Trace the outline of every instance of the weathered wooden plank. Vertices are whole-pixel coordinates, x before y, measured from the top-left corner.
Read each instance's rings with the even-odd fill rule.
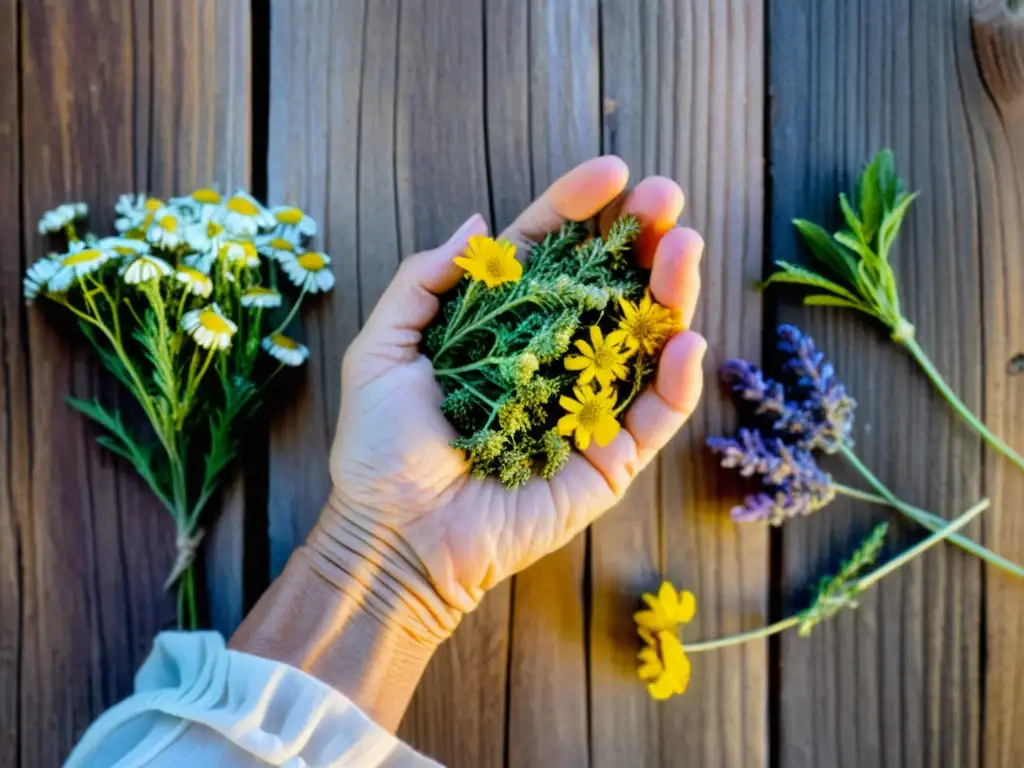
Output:
[[[984,420],[1018,451],[1024,449],[1024,219],[1024,82],[1024,19],[1001,2],[980,2],[972,6],[973,40],[958,34],[956,50],[961,91],[968,106],[968,126],[974,152],[974,192],[978,215],[978,248],[983,279],[985,382]],[[1020,653],[1020,639],[1024,633],[1024,584],[989,568],[986,574],[983,764],[990,768],[1009,768],[1024,762],[1024,735],[1018,725],[1024,712],[1024,661]],[[985,459],[987,494],[993,498],[996,512],[988,515],[985,524],[987,544],[1017,562],[1024,562],[1024,521],[1020,515],[1019,500],[1024,497],[1024,476],[999,455],[989,449]]]
[[[226,192],[249,187],[251,158],[250,3],[245,0],[218,1],[187,0],[171,3],[155,3],[152,8],[152,92],[148,82],[137,85],[138,100],[151,99],[150,142],[138,141],[143,146],[149,146],[147,187],[156,195],[182,194],[199,186],[211,186]],[[243,617],[243,547],[245,540],[247,495],[243,469],[236,472],[203,525],[209,533],[205,541],[205,583],[209,604],[209,626],[229,637]],[[263,451],[263,446],[245,447],[242,462],[258,461],[252,450]]]
[[[392,277],[401,257],[443,241],[473,211],[489,212],[484,114],[482,4],[476,0],[455,3],[447,13],[435,13],[426,5],[390,0],[371,3],[275,3],[271,5],[272,67],[268,180],[271,200],[295,200],[321,222],[326,250],[333,255],[338,280],[334,293],[312,313],[307,324],[308,343],[313,353],[307,378],[293,402],[272,426],[269,522],[273,571],[277,572],[314,522],[329,489],[327,455],[339,408],[340,364],[346,347]],[[508,590],[502,587],[462,624],[456,636],[438,652],[403,724],[402,736],[451,766],[500,764],[504,743]]]
[[[17,765],[19,752],[20,708],[20,670],[22,651],[21,540],[19,522],[29,514],[31,499],[30,406],[31,385],[28,370],[27,320],[21,294],[21,279],[24,268],[21,252],[22,210],[18,192],[20,181],[19,69],[18,44],[19,21],[17,0],[0,1],[0,231],[8,233],[9,240],[0,253],[0,412],[0,553],[0,765]]]
[[[29,313],[28,338],[31,422],[28,445],[18,446],[31,456],[29,502],[18,510],[22,571],[22,620],[20,756],[23,765],[57,765],[94,716],[130,690],[140,627],[132,620],[146,611],[173,618],[173,602],[158,591],[142,595],[131,593],[128,583],[132,578],[162,580],[173,549],[173,530],[166,516],[135,479],[121,481],[125,470],[93,444],[94,429],[68,410],[63,398],[70,392],[86,396],[102,393],[91,354],[82,342],[70,340],[34,310]],[[133,102],[135,49],[132,7],[130,1],[60,7],[43,3],[22,3],[20,23],[21,43],[22,229],[26,261],[42,256],[45,245],[34,230],[41,211],[69,198],[88,201],[99,225],[109,224],[108,206],[133,183]],[[125,513],[150,522],[145,539],[124,542],[121,522]],[[82,39],[103,40],[103,45],[78,45]],[[142,55],[148,56],[148,37],[141,41]]]
[[[893,147],[901,173],[923,194],[912,210],[894,254],[906,315],[917,326],[917,337],[969,406],[977,410],[983,403],[982,287],[966,85],[959,78],[970,33],[965,4],[956,0],[829,2],[772,2],[771,29],[787,30],[786,42],[771,49],[773,107],[771,131],[773,257],[790,258],[800,252],[789,220],[798,215],[836,225],[836,193],[849,187],[860,164],[883,145]],[[805,640],[790,634],[781,639],[779,758],[786,765],[885,766],[977,765],[980,757],[980,652],[981,570],[977,562],[952,548],[941,548],[895,574],[862,600],[860,610],[840,615]],[[783,302],[778,315],[813,332],[858,401],[857,451],[898,495],[950,517],[982,494],[980,445],[939,398],[911,361],[862,319],[836,310],[808,312]],[[815,577],[834,565],[880,517],[899,523],[889,512],[838,503],[811,519],[789,522],[784,530],[783,599],[785,609],[803,608]],[[921,536],[920,532],[900,523],[894,526],[901,545]]]
[[[513,593],[509,705],[508,764],[512,766],[558,765],[571,766],[588,765],[588,732],[585,605],[586,536],[579,536],[563,549],[545,558],[516,578]],[[532,0],[528,17],[530,84],[530,157],[534,195],[539,194],[559,175],[600,152],[598,4],[596,0]]]
[[[441,13],[426,4],[405,2],[391,19],[381,19],[376,33],[367,28],[367,39],[387,50],[395,45],[397,56],[397,90],[385,92],[395,97],[395,144],[384,143],[380,135],[371,138],[383,160],[394,155],[399,233],[402,256],[441,243],[473,212],[489,213],[487,126],[485,122],[485,38],[502,39],[510,30],[485,31],[484,4],[475,0],[459,0]],[[435,654],[399,733],[417,747],[448,766],[501,765],[504,751],[509,611],[509,588],[502,585],[463,621],[455,635]],[[361,250],[362,263],[369,266],[382,260],[370,249]],[[368,58],[364,74],[364,94],[369,94],[371,69]],[[375,287],[379,293],[393,274],[393,264]],[[363,302],[370,307],[377,296],[363,288]],[[490,184],[499,187],[502,182],[497,170]],[[384,25],[393,27],[385,34]]]
[[[332,255],[337,282],[334,292],[311,302],[303,324],[311,358],[289,402],[279,409],[271,423],[268,504],[271,576],[277,576],[291,553],[312,527],[331,488],[327,460],[338,412],[342,355],[359,328],[358,187],[359,112],[366,3],[361,0],[331,2],[327,0],[277,1],[271,3],[270,56],[275,63],[271,68],[267,186],[271,203],[291,202],[304,208],[320,223],[319,245]]]
[[[761,300],[753,287],[762,269],[763,193],[763,4],[747,0],[693,5],[679,0],[645,3],[605,0],[602,6],[602,44],[606,151],[613,151],[629,162],[634,180],[656,173],[679,180],[688,200],[683,222],[698,229],[707,241],[702,273],[703,295],[693,326],[710,338],[706,367],[709,379],[702,404],[682,433],[638,480],[627,499],[593,527],[591,562],[593,586],[590,652],[591,755],[594,765],[675,765],[680,759],[700,765],[767,765],[767,661],[764,643],[693,657],[693,679],[686,696],[660,705],[653,702],[636,678],[637,641],[632,616],[640,592],[657,588],[661,575],[697,593],[698,618],[683,631],[687,638],[713,637],[761,625],[767,617],[768,541],[763,529],[734,526],[727,516],[731,497],[703,444],[705,436],[730,430],[735,421],[731,404],[714,382],[714,370],[728,356],[758,357],[761,339]]]

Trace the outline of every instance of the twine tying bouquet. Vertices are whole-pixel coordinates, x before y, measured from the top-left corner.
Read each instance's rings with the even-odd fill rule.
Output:
[[[141,409],[143,429],[124,419],[120,407],[69,397],[70,404],[104,428],[98,442],[127,461],[147,484],[176,523],[176,557],[164,586],[178,588],[178,625],[194,629],[198,623],[194,561],[203,537],[207,507],[224,481],[226,468],[237,454],[241,429],[263,407],[263,390],[283,368],[302,366],[310,352],[286,332],[308,295],[329,291],[335,283],[327,254],[307,249],[318,228],[311,218],[295,206],[265,207],[243,191],[226,198],[210,188],[165,201],[143,195],[123,195],[116,204],[115,235],[101,237],[79,230],[89,211],[83,203],[65,204],[43,214],[38,233],[62,242],[59,250],[32,264],[24,279],[24,295],[29,302],[42,297],[70,312],[106,367]]]

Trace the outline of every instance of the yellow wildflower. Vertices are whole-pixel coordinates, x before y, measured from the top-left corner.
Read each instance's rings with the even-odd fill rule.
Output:
[[[577,382],[581,385],[586,385],[595,379],[602,388],[608,387],[614,379],[625,379],[628,373],[625,362],[629,355],[621,348],[625,338],[624,331],[614,331],[605,338],[597,325],[590,327],[590,344],[582,340],[576,340],[575,345],[581,355],[567,355],[564,361],[565,369],[572,371],[581,371]]]
[[[677,313],[653,301],[650,292],[646,291],[642,300],[637,304],[624,299],[619,300],[623,316],[619,323],[619,327],[625,334],[625,345],[630,354],[640,350],[647,355],[655,355],[672,335],[683,328]]]
[[[670,582],[666,581],[661,584],[657,595],[646,593],[641,597],[649,609],[638,612],[633,616],[639,627],[655,632],[668,629],[674,631],[677,626],[691,621],[695,613],[695,596],[690,592],[685,590],[677,592]]]
[[[648,683],[648,690],[653,699],[663,700],[685,692],[690,676],[690,665],[678,635],[678,626],[692,621],[696,608],[694,595],[688,591],[678,591],[666,580],[661,585],[657,594],[645,594],[641,597],[649,609],[634,613],[638,633],[646,645],[638,654],[639,663],[638,674],[640,680]]]
[[[651,697],[656,700],[665,700],[685,692],[690,678],[690,663],[675,631],[663,630],[653,634],[644,632],[643,636],[647,644],[638,654],[639,663],[638,676],[640,680],[646,682]]]
[[[454,258],[454,263],[464,268],[474,281],[483,281],[489,289],[507,282],[518,282],[522,276],[523,267],[515,258],[516,247],[508,241],[497,241],[491,238],[477,235],[470,237],[465,255]]]
[[[583,387],[577,386],[574,390],[575,400],[565,396],[560,397],[560,404],[568,413],[560,419],[557,426],[559,434],[565,436],[575,433],[575,444],[580,451],[588,449],[592,438],[600,446],[605,446],[612,442],[620,430],[620,425],[614,415],[616,401],[614,389],[604,389],[595,392],[590,386]]]

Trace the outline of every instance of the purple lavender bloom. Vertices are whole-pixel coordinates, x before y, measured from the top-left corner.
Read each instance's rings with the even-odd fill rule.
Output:
[[[737,521],[765,520],[777,525],[790,517],[809,514],[828,504],[836,496],[830,475],[819,468],[813,456],[808,452],[788,445],[777,439],[766,441],[758,431],[740,429],[737,438],[711,438],[706,442],[714,452],[722,454],[722,467],[738,468],[742,476],[749,477],[757,475],[774,491],[772,495],[762,493],[747,497],[744,504],[733,509],[732,516]]]
[[[847,392],[844,385],[836,379],[834,368],[817,349],[814,340],[792,325],[783,325],[778,328],[779,350],[791,356],[784,366],[798,376],[798,386],[809,390],[809,396],[803,405],[804,409],[815,414],[815,430],[802,442],[808,450],[819,448],[829,453],[835,452],[839,446],[850,441],[849,435],[852,428],[856,402]]]
[[[721,373],[723,378],[742,399],[756,404],[755,414],[768,415],[775,419],[771,427],[778,432],[790,434],[798,438],[813,434],[819,430],[811,415],[794,403],[786,400],[784,388],[781,384],[770,379],[765,379],[761,370],[756,366],[740,359],[730,359],[722,366]]]

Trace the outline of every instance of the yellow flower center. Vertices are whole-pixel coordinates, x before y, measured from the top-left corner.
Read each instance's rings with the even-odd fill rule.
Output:
[[[298,257],[297,262],[299,266],[308,271],[313,272],[321,270],[326,266],[326,262],[322,254],[318,252],[307,252]]]
[[[189,282],[202,282],[206,279],[206,275],[201,272],[200,271],[190,267],[179,267],[178,272],[186,276],[189,280]]]
[[[222,317],[212,310],[204,310],[199,317],[199,321],[203,327],[214,333],[221,334],[231,334],[231,328],[226,319]]]
[[[486,263],[486,271],[489,276],[496,278],[501,278],[505,276],[505,270],[501,253],[488,259]]]
[[[98,249],[87,249],[71,255],[64,258],[61,262],[62,266],[72,266],[89,263],[101,258],[102,252]]]
[[[594,363],[596,367],[603,369],[610,369],[620,362],[620,356],[612,346],[608,344],[603,344],[595,347]]]
[[[131,255],[137,252],[133,249],[126,246],[115,246],[114,251],[120,255],[124,256]]]
[[[150,213],[154,213],[155,212],[164,206],[163,202],[159,199],[155,198],[147,198],[144,205],[145,210]]]
[[[275,217],[279,223],[290,225],[296,225],[303,219],[303,213],[300,209],[293,207],[288,207],[280,210],[275,213]]]
[[[241,196],[234,196],[226,202],[226,208],[230,211],[244,216],[251,217],[258,215],[259,210],[253,202]]]
[[[274,345],[283,349],[290,350],[298,350],[298,343],[289,337],[279,333],[276,333],[271,336],[271,340]]]
[[[605,414],[605,409],[599,401],[595,399],[588,399],[582,404],[583,406],[577,415],[577,419],[580,425],[585,429],[592,432]]]
[[[203,204],[219,204],[222,199],[220,195],[215,190],[207,188],[202,188],[195,190],[192,194],[192,198],[197,202]]]
[[[176,232],[178,225],[177,219],[171,215],[165,215],[158,220],[158,225],[167,232]]]
[[[276,250],[294,251],[294,247],[292,243],[284,238],[273,238],[269,243],[270,247]]]
[[[207,237],[214,237],[218,235],[223,231],[223,227],[212,221],[207,224]]]
[[[276,291],[265,287],[256,286],[247,289],[246,294],[250,296],[269,296],[276,295]]]

